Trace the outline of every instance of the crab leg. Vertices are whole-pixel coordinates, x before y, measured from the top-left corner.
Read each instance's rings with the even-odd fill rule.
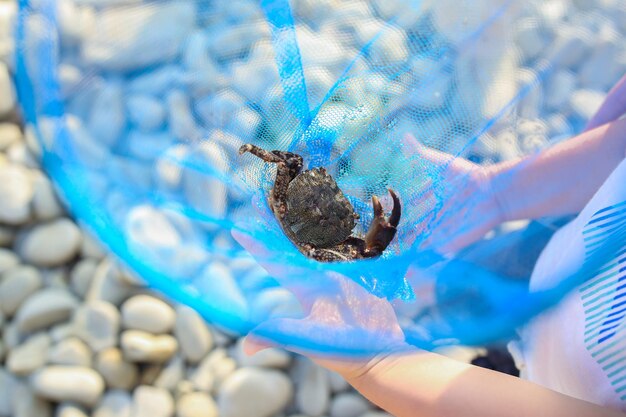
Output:
[[[302,156],[293,153],[278,151],[268,151],[251,144],[245,144],[240,147],[239,152],[240,155],[248,152],[260,158],[269,163],[277,163],[277,170],[275,183],[271,193],[270,205],[275,215],[283,219],[287,211],[286,195],[289,184],[301,171],[303,163]]]
[[[365,248],[364,255],[367,257],[374,257],[380,255],[387,247],[391,242],[395,236],[401,215],[401,204],[397,195],[393,190],[388,189],[393,201],[393,206],[391,214],[388,219],[385,218],[382,205],[376,196],[371,197],[374,211],[374,218],[365,237]]]

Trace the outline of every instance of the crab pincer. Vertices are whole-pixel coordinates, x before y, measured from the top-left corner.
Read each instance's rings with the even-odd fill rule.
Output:
[[[391,214],[388,219],[385,217],[382,205],[380,201],[376,196],[372,196],[372,202],[374,213],[374,218],[365,237],[365,253],[372,257],[380,255],[390,243],[395,236],[401,215],[401,205],[399,197],[392,189],[388,189],[393,202],[393,206]]]

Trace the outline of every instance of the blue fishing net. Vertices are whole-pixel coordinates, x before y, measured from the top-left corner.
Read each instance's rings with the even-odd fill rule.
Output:
[[[608,235],[580,271],[548,290],[529,292],[528,280],[538,253],[562,219],[504,224],[464,250],[445,250],[480,224],[491,192],[475,185],[479,167],[536,153],[580,131],[589,115],[587,102],[597,100],[619,76],[595,61],[583,62],[594,48],[607,55],[618,43],[601,15],[575,1],[481,1],[182,0],[21,0],[18,27],[17,76],[26,119],[37,139],[42,160],[73,214],[127,266],[171,299],[192,306],[209,321],[227,331],[241,334],[254,329],[260,336],[302,349],[335,353],[358,353],[384,349],[400,340],[426,348],[456,343],[481,344],[501,339],[557,301],[615,255],[620,248],[619,233]],[[276,176],[276,165],[237,151],[247,142],[267,150],[288,151],[302,156],[305,169],[326,168],[359,216],[352,236],[364,237],[374,217],[372,197],[379,197],[387,217],[393,205],[388,188],[398,194],[403,211],[395,236],[380,257],[324,263],[307,257],[285,234],[268,201]],[[589,77],[593,90],[581,90],[572,102],[577,77]],[[591,34],[607,32],[602,42]],[[311,213],[320,203],[310,198]],[[625,11],[614,1],[617,14]]]

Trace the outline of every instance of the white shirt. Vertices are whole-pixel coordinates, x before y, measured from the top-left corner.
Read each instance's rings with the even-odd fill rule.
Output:
[[[606,266],[606,270],[588,278],[585,283],[565,297],[555,308],[539,316],[520,332],[521,342],[510,347],[511,351],[521,367],[522,377],[556,391],[601,405],[626,411],[626,254],[614,258]],[[602,233],[616,233],[626,229],[626,159],[614,171],[578,216],[555,234],[541,254],[531,277],[530,286],[531,290],[551,288],[558,282],[579,269],[588,253],[602,240]]]

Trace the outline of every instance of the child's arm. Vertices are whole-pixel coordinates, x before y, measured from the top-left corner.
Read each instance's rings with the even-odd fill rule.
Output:
[[[626,120],[618,120],[581,134],[573,139],[563,142],[541,153],[518,160],[498,164],[488,168],[489,175],[493,191],[502,211],[503,220],[512,220],[557,215],[574,214],[581,210],[609,175],[626,156]]]
[[[414,350],[402,355],[388,356],[368,364],[362,372],[343,374],[349,383],[370,400],[397,417],[561,417],[609,417],[626,416],[624,414],[558,393],[527,381],[497,372],[462,363],[434,353]]]

